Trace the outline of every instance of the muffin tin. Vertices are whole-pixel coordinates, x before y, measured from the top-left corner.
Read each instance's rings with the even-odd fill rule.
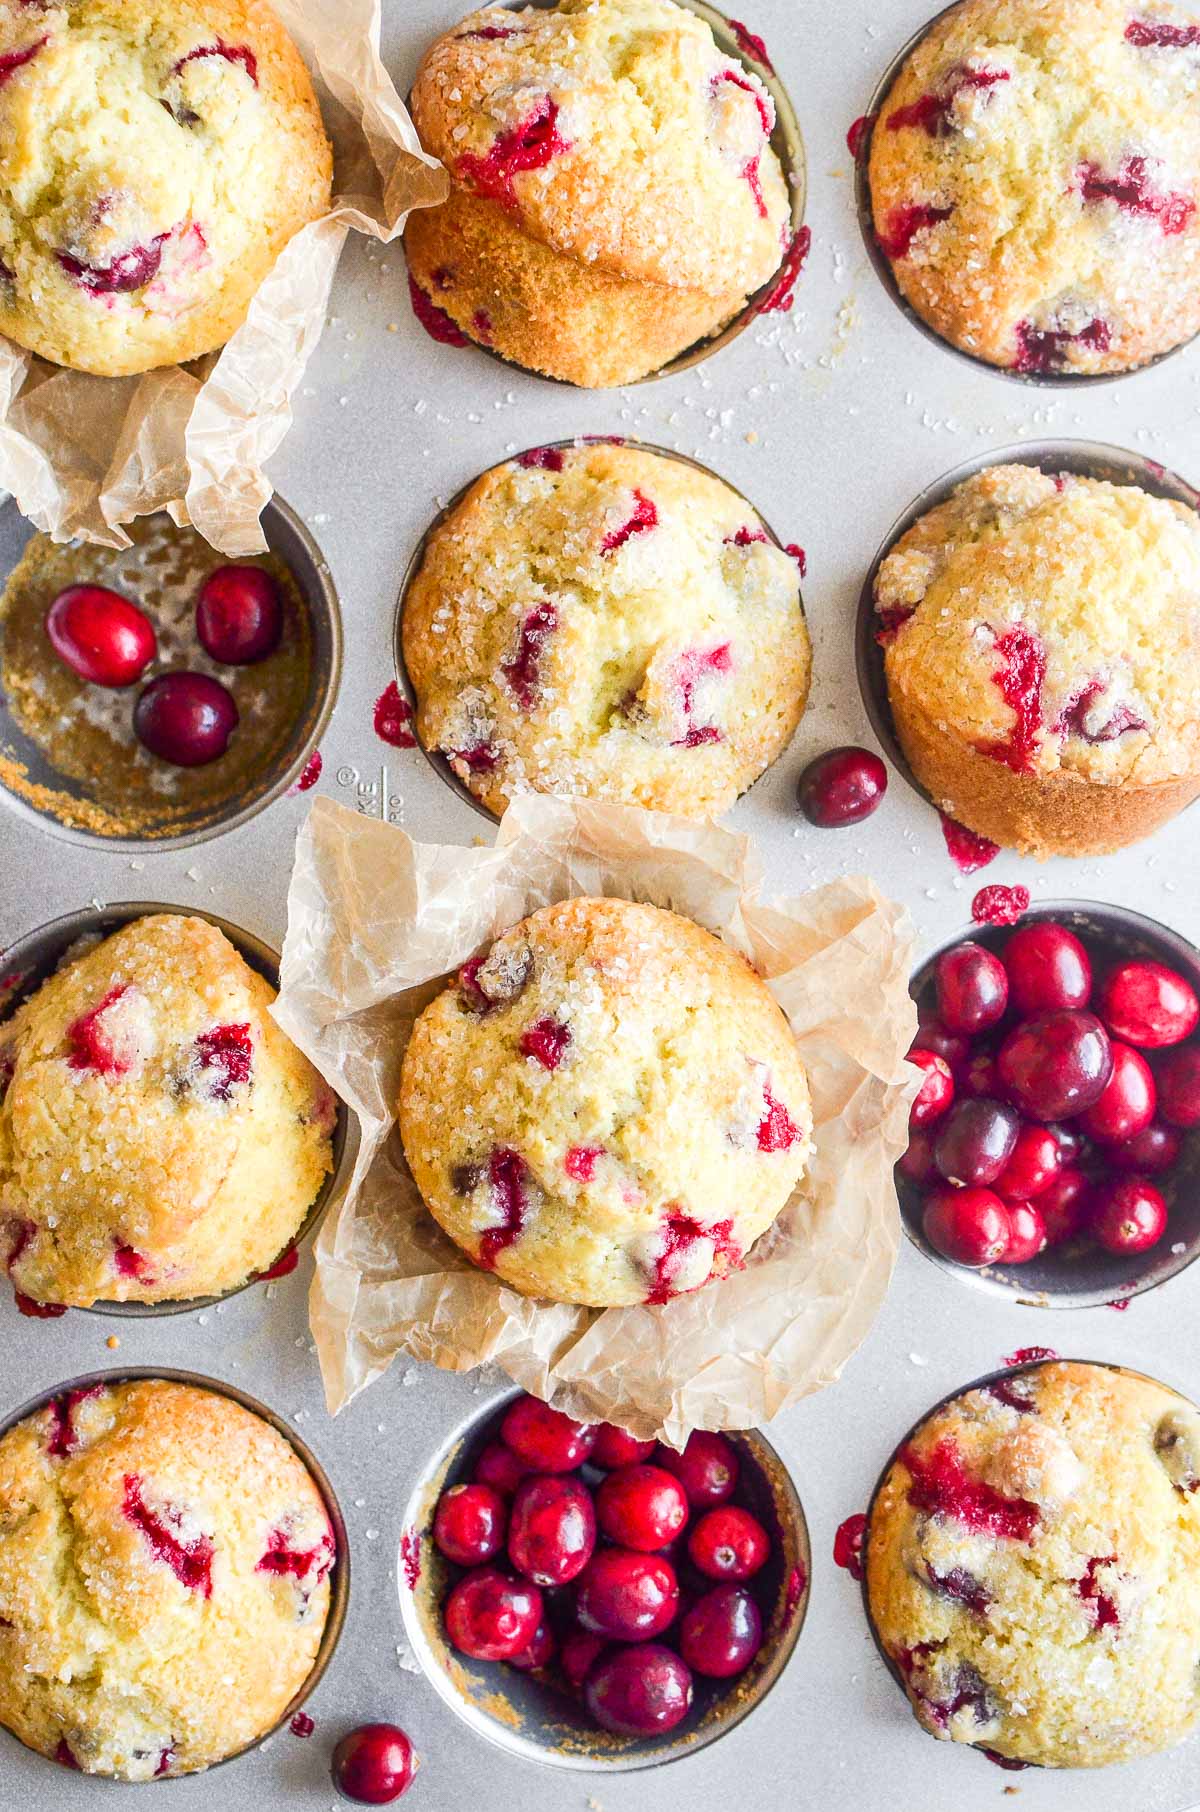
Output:
[[[297,426],[272,463],[273,476],[329,558],[346,618],[345,672],[336,710],[319,738],[325,766],[315,791],[430,841],[468,843],[493,831],[436,777],[418,750],[388,748],[372,731],[373,704],[395,676],[393,603],[407,560],[439,508],[481,470],[526,448],[585,434],[632,435],[710,466],[809,554],[805,598],[814,644],[813,700],[791,748],[726,820],[755,839],[768,893],[794,894],[841,873],[863,871],[914,914],[925,955],[963,931],[978,886],[1021,881],[1041,901],[1094,899],[1142,913],[1200,945],[1200,870],[1193,814],[1117,857],[1039,865],[1006,854],[968,881],[949,864],[936,814],[897,777],[875,817],[842,833],[812,831],[795,812],[794,784],[809,757],[840,742],[877,743],[856,674],[854,621],[865,570],[893,520],[943,472],[1074,441],[1103,456],[1115,446],[1191,476],[1200,375],[1194,350],[1127,383],[1021,386],[910,329],[863,254],[845,134],[898,44],[927,25],[932,0],[847,0],[835,10],[747,0],[733,9],[764,42],[803,126],[811,179],[806,215],[816,238],[790,313],[755,318],[713,357],[628,391],[585,393],[526,374],[477,350],[436,346],[410,316],[402,250],[353,244],[340,267],[327,330],[297,401]],[[55,1322],[24,1321],[0,1294],[10,1381],[0,1412],[100,1366],[199,1372],[257,1396],[320,1451],[345,1513],[355,1576],[338,1655],[306,1703],[317,1729],[304,1741],[282,1730],[221,1774],[193,1779],[185,1790],[197,1812],[225,1812],[231,1791],[269,1812],[329,1812],[331,1745],[350,1725],[382,1717],[406,1726],[423,1760],[409,1804],[441,1812],[476,1806],[554,1812],[593,1799],[608,1812],[656,1812],[671,1795],[700,1812],[744,1804],[782,1812],[800,1796],[845,1812],[866,1804],[992,1812],[1012,1784],[1023,1812],[1176,1812],[1200,1803],[1200,1736],[1169,1755],[1103,1772],[1005,1774],[924,1735],[874,1650],[855,1585],[832,1565],[834,1529],[868,1502],[886,1452],[927,1407],[1028,1342],[1136,1368],[1200,1397],[1193,1328],[1200,1313],[1200,1265],[1135,1300],[1122,1315],[1104,1306],[1024,1312],[1002,1294],[961,1285],[903,1242],[888,1304],[840,1383],[791,1409],[765,1432],[785,1456],[811,1529],[814,1588],[794,1653],[751,1717],[698,1752],[645,1770],[574,1776],[484,1739],[427,1680],[400,1611],[398,1549],[412,1495],[467,1424],[503,1399],[497,1381],[400,1361],[334,1421],[327,1418],[307,1317],[308,1256],[291,1277],[185,1313],[147,1319],[72,1313]],[[45,836],[45,822],[0,803],[0,945],[86,903],[150,893],[180,909],[218,912],[278,948],[295,832],[314,794],[275,800],[199,847],[140,849]],[[62,1812],[110,1804],[120,1788],[53,1769],[0,1732],[0,1806]],[[467,9],[436,0],[384,0],[384,57],[403,93],[427,44]]]

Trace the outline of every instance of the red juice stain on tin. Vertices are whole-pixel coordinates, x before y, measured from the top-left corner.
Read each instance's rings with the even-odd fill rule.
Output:
[[[1131,1298],[1126,1298],[1122,1299],[1115,1299],[1104,1305],[1115,1311],[1123,1313],[1130,1307]]]
[[[790,1572],[787,1584],[784,1609],[784,1623],[790,1622],[804,1594],[807,1584],[807,1576],[803,1565],[797,1564]]]
[[[1014,1367],[1032,1363],[1059,1359],[1059,1354],[1053,1349],[1043,1346],[1021,1347],[1003,1358],[1003,1364],[1008,1367]]]
[[[313,750],[298,779],[289,790],[290,795],[302,794],[315,786],[321,775],[323,766],[323,758],[320,750]]]
[[[989,864],[999,852],[999,846],[990,840],[971,831],[942,812],[941,820],[944,839],[948,853],[958,869],[965,875],[973,874]]]
[[[853,158],[857,160],[874,125],[876,116],[872,114],[864,114],[856,119],[849,128],[846,137],[847,146]]]
[[[744,54],[756,60],[773,75],[775,71],[762,37],[752,31],[741,21],[730,19],[729,25],[739,47]]]
[[[303,1739],[311,1737],[315,1729],[315,1721],[310,1715],[303,1711],[298,1711],[291,1720],[289,1727],[292,1734]]]
[[[16,1306],[20,1314],[28,1318],[41,1319],[55,1319],[67,1314],[67,1305],[62,1305],[37,1302],[20,1292],[14,1292]]]
[[[376,701],[373,714],[373,724],[376,735],[384,742],[393,747],[405,749],[416,747],[416,740],[408,726],[412,717],[412,709],[407,700],[401,696],[397,683],[393,679]]]
[[[400,1545],[400,1556],[405,1582],[410,1590],[415,1590],[421,1574],[421,1542],[419,1534],[413,1529],[407,1529],[402,1533]]]
[[[855,1513],[842,1522],[835,1534],[833,1553],[835,1564],[849,1572],[854,1579],[862,1581],[863,1575],[863,1547],[868,1519],[864,1513]]]
[[[410,300],[414,316],[430,337],[441,344],[457,347],[464,347],[469,344],[468,336],[461,330],[446,311],[440,308],[410,275],[409,280]]]
[[[794,288],[811,248],[812,239],[811,230],[805,225],[794,234],[787,248],[777,277],[758,307],[758,313],[791,311],[794,301]]]
[[[1023,885],[1007,886],[997,884],[982,888],[974,897],[971,910],[973,919],[976,923],[997,926],[1009,926],[1014,924],[1030,905],[1030,892]]]
[[[289,1275],[296,1270],[299,1260],[298,1248],[293,1245],[288,1247],[270,1267],[258,1274],[257,1281],[269,1281]]]

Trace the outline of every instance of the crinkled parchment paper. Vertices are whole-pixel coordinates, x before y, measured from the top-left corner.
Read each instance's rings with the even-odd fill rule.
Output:
[[[460,1372],[494,1361],[523,1387],[586,1420],[606,1419],[680,1445],[690,1428],[750,1427],[833,1381],[866,1334],[889,1286],[900,1228],[891,1167],[907,1143],[907,1110],[920,1081],[903,1061],[917,1023],[907,990],[914,936],[906,914],[862,878],[849,878],[773,904],[759,898],[759,866],[748,838],[637,808],[529,796],[510,806],[491,849],[420,844],[399,829],[318,798],[298,840],[276,1018],[360,1117],[363,1137],[349,1192],[319,1233],[310,1309],[330,1409],[335,1412],[384,1371],[398,1352]],[[813,1094],[816,1151],[808,1174],[774,1226],[752,1249],[743,1272],[664,1306],[595,1311],[527,1300],[469,1263],[425,1211],[404,1160],[394,1116],[403,1053],[415,1017],[457,966],[518,920],[547,903],[575,895],[610,895],[648,901],[691,916],[751,958],[790,1018]]]
[[[291,398],[324,326],[326,307],[340,253],[351,227],[388,242],[400,232],[410,209],[444,200],[447,183],[440,165],[426,156],[379,55],[381,0],[272,0],[316,78],[335,155],[335,197],[331,213],[301,230],[286,247],[253,299],[247,318],[222,351],[199,361],[126,378],[104,378],[59,368],[0,338],[0,489],[11,492],[24,515],[59,541],[77,537],[117,548],[129,545],[121,524],[165,508],[181,526],[190,522],[219,550],[236,557],[265,548],[258,517],[272,490],[261,466],[278,447],[292,421]]]

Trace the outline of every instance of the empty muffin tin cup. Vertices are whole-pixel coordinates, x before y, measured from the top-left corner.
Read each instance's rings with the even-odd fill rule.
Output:
[[[938,1254],[925,1237],[921,1220],[921,1190],[895,1172],[904,1230],[914,1245],[944,1272],[980,1290],[1029,1307],[1067,1309],[1122,1304],[1180,1274],[1200,1255],[1200,1131],[1184,1135],[1185,1142],[1175,1169],[1151,1179],[1168,1201],[1169,1228],[1157,1245],[1140,1254],[1118,1255],[1081,1238],[1050,1248],[1025,1265],[1007,1267],[1001,1264],[975,1271]],[[1200,952],[1179,934],[1149,918],[1119,906],[1083,901],[1039,902],[1023,913],[1015,926],[975,925],[951,938],[915,972],[909,992],[920,1008],[934,1003],[934,968],[941,953],[969,939],[1000,955],[1015,929],[1044,921],[1058,922],[1074,933],[1087,948],[1097,983],[1109,966],[1129,960],[1156,960],[1179,972],[1200,993]]]
[[[609,444],[625,446],[681,463],[709,478],[717,480],[747,505],[776,547],[788,551],[754,503],[726,479],[697,460],[674,449],[619,435],[592,435],[538,444],[495,463],[462,486],[430,523],[406,566],[397,602],[393,639],[397,686],[410,711],[412,733],[428,764],[454,793],[482,817],[494,824],[499,820],[457,774],[447,756],[440,750],[427,748],[421,740],[417,724],[417,696],[406,666],[403,644],[404,611],[409,591],[422,567],[430,540],[460,505],[472,487],[488,473],[519,461],[525,452],[570,451],[587,444]],[[804,612],[802,590],[798,588],[802,616]]]
[[[1139,365],[1121,371],[1103,372],[1054,371],[1024,372],[995,364],[944,338],[904,297],[875,231],[869,179],[869,163],[873,134],[890,91],[913,52],[946,17],[958,10],[962,0],[953,0],[914,34],[897,53],[876,86],[865,111],[849,130],[857,136],[852,150],[855,166],[855,206],[862,238],[869,259],[886,293],[901,313],[931,343],[974,368],[1022,385],[1058,390],[1109,384],[1145,373],[1184,350],[1193,340],[1183,341]]]
[[[122,828],[123,805],[103,799],[97,789],[59,769],[42,746],[24,731],[0,690],[0,795],[30,826],[87,846],[145,853],[190,847],[246,824],[298,783],[330,720],[338,690],[342,663],[342,630],[338,599],[328,564],[302,520],[276,496],[264,508],[260,522],[270,551],[290,572],[302,613],[307,665],[303,688],[286,734],[263,769],[231,772],[227,790],[192,809],[186,806],[188,777],[209,774],[208,767],[176,768],[165,762],[157,763],[128,828]],[[0,582],[6,581],[37,531],[10,500],[0,508]],[[141,683],[114,692],[90,687],[82,714],[86,720],[88,696],[119,701],[131,718]],[[148,678],[188,665],[188,659],[162,658],[147,670]],[[113,577],[102,581],[118,591],[133,588],[120,572],[121,553],[113,552]],[[255,674],[252,666],[216,669],[220,676]],[[215,664],[202,654],[195,657],[207,673]],[[146,562],[147,581],[153,581],[154,566]]]
[[[424,1671],[442,1700],[476,1733],[514,1755],[562,1769],[611,1773],[651,1768],[695,1754],[739,1725],[762,1701],[780,1677],[798,1641],[807,1610],[812,1567],[808,1530],[798,1492],[780,1456],[758,1430],[729,1433],[742,1461],[737,1498],[764,1524],[772,1540],[771,1559],[750,1584],[763,1612],[764,1644],[745,1674],[728,1681],[694,1678],[694,1706],[680,1727],[658,1738],[620,1737],[595,1727],[576,1698],[541,1674],[527,1674],[506,1664],[476,1662],[452,1648],[441,1626],[441,1603],[462,1569],[448,1565],[433,1543],[432,1528],[438,1499],[445,1488],[469,1480],[481,1449],[496,1436],[506,1409],[520,1393],[511,1392],[474,1415],[451,1434],[413,1490],[405,1510],[397,1574],[405,1633]],[[601,1476],[585,1467],[584,1479]]]
[[[53,920],[13,943],[3,954],[4,973],[0,976],[0,1024],[54,972],[79,940],[98,941],[139,918],[160,913],[200,918],[215,926],[227,937],[247,963],[277,990],[279,985],[279,954],[266,943],[223,917],[203,909],[160,902],[142,901],[90,906]],[[350,1115],[343,1102],[337,1099],[337,1116],[332,1137],[332,1166],[293,1241],[275,1261],[275,1265],[311,1237],[332,1200],[342,1191],[352,1168],[354,1154]],[[80,1313],[132,1317],[152,1317],[194,1312],[228,1300],[270,1277],[274,1266],[221,1296],[158,1302],[98,1302]]]
[[[915,777],[897,738],[888,693],[883,652],[877,640],[879,621],[875,608],[875,588],[882,563],[902,536],[932,509],[945,502],[960,484],[978,473],[998,466],[1019,464],[1037,468],[1051,476],[1066,474],[1138,487],[1153,496],[1183,503],[1194,511],[1200,509],[1200,493],[1191,484],[1156,461],[1104,443],[1066,440],[1023,443],[976,456],[950,471],[926,488],[908,507],[888,531],[868,571],[860,594],[856,618],[856,669],[861,696],[874,733],[891,763],[914,791],[937,809],[942,809]]]
[[[60,1382],[54,1389],[40,1393],[7,1416],[0,1425],[0,1436],[66,1392],[147,1380],[171,1382],[209,1391],[230,1399],[272,1427],[301,1460],[321,1495],[336,1545],[336,1557],[329,1576],[330,1596],[328,1613],[315,1660],[308,1677],[272,1726],[253,1741],[198,1773],[204,1776],[258,1749],[290,1722],[319,1686],[333,1658],[344,1626],[350,1594],[350,1545],[344,1518],[330,1479],[314,1453],[281,1416],[248,1393],[220,1379],[181,1369],[146,1367],[121,1367],[89,1373]],[[14,1733],[4,1728],[4,1735],[20,1742]],[[177,1781],[191,1776],[163,1777]]]

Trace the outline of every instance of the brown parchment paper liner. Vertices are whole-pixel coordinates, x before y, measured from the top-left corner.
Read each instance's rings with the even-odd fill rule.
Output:
[[[849,878],[773,904],[761,900],[758,860],[745,836],[636,808],[527,796],[509,806],[492,848],[418,844],[403,831],[320,797],[299,835],[276,1017],[361,1119],[362,1140],[349,1192],[318,1235],[310,1311],[330,1410],[337,1412],[402,1353],[457,1372],[494,1362],[520,1385],[584,1420],[604,1419],[681,1446],[691,1428],[751,1427],[833,1381],[866,1334],[887,1290],[898,1242],[899,1220],[891,1167],[907,1144],[907,1111],[920,1079],[903,1061],[917,1024],[907,989],[914,937],[907,915],[863,878]],[[807,1176],[773,1227],[753,1248],[743,1272],[663,1307],[595,1311],[528,1300],[469,1263],[426,1212],[405,1163],[394,1115],[402,1056],[415,1018],[454,968],[534,909],[574,895],[610,895],[652,902],[690,916],[750,957],[789,1017],[812,1087],[816,1149]]]
[[[323,329],[333,275],[350,228],[390,241],[401,231],[409,210],[444,200],[448,182],[440,165],[421,151],[414,128],[379,57],[381,0],[272,0],[316,79],[335,156],[335,197],[331,212],[294,236],[257,292],[246,319],[221,352],[202,360],[127,378],[104,378],[59,368],[0,337],[0,489],[11,492],[23,514],[59,542],[76,537],[116,548],[130,545],[121,524],[165,508],[179,525],[192,524],[214,548],[235,557],[264,550],[258,516],[273,490],[262,469],[292,423],[291,398]]]

